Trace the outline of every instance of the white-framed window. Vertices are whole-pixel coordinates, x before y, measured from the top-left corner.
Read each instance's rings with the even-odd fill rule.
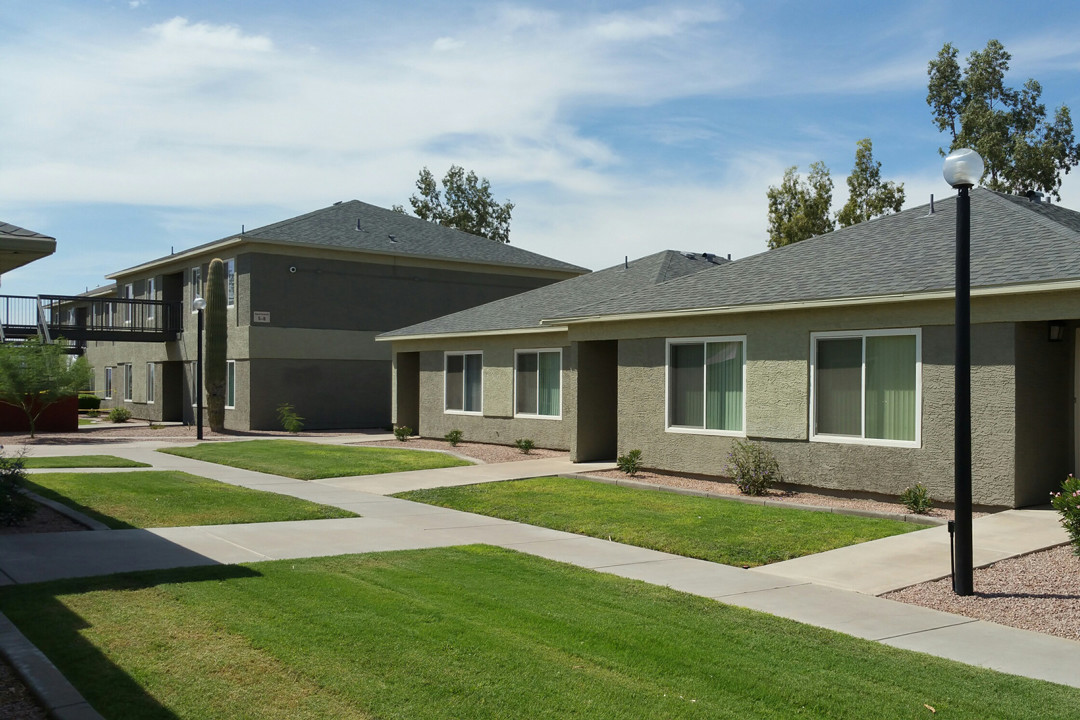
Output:
[[[921,330],[919,328],[811,333],[810,400],[810,440],[816,441],[914,447],[921,446]]]
[[[745,336],[717,337],[668,339],[667,345],[666,430],[673,432],[745,436]]]
[[[133,303],[124,303],[124,325],[130,325],[133,317]],[[129,283],[124,286],[123,297],[126,300],[134,300],[134,284]]]
[[[229,258],[224,263],[225,267],[227,300],[227,306],[232,308],[235,304],[236,294],[236,284],[235,259]]]
[[[471,351],[469,352],[446,352],[444,358],[445,375],[444,392],[444,407],[447,412],[482,414],[482,400],[483,394],[482,385],[483,363],[482,352]]]
[[[104,384],[105,382],[104,393],[104,399],[112,399],[113,395],[113,367],[105,367]]]
[[[124,395],[123,397],[125,401],[131,401],[133,398],[133,366],[130,364],[124,364]]]
[[[156,300],[156,279],[152,277],[147,280],[146,289],[146,299],[152,301]],[[154,306],[149,304],[146,308],[146,320],[152,323],[154,320]]]
[[[230,359],[227,363],[226,388],[226,400],[225,405],[227,409],[234,409],[236,405],[235,401],[236,393],[236,362]]]
[[[190,284],[193,302],[195,298],[203,297],[203,288],[201,266],[196,266],[191,268],[190,273]],[[198,311],[193,309],[192,312],[195,313]]]
[[[537,417],[557,419],[561,417],[561,375],[562,353],[561,349],[524,349],[515,351],[515,417]]]
[[[156,395],[156,387],[155,383],[156,377],[156,365],[153,363],[146,363],[146,401],[149,405],[155,403]]]

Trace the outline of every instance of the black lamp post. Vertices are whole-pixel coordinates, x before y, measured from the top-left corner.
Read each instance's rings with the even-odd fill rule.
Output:
[[[203,344],[204,322],[204,310],[207,302],[201,297],[196,297],[193,302],[193,306],[197,313],[197,356],[195,389],[196,397],[196,413],[197,439],[203,440],[203,405],[202,401],[203,389]]]
[[[947,182],[958,191],[956,208],[955,359],[954,498],[955,518],[953,591],[958,595],[967,596],[973,593],[972,489],[971,452],[971,378],[970,335],[970,204],[969,189],[982,178],[984,167],[983,159],[974,151],[969,149],[959,149],[949,154],[944,163],[943,174]]]

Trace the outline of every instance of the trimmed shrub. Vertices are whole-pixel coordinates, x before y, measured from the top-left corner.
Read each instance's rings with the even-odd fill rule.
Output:
[[[926,514],[932,509],[933,503],[928,491],[921,483],[917,483],[913,486],[909,487],[904,490],[900,497],[902,504],[911,512],[917,514]]]
[[[456,447],[462,440],[464,435],[463,431],[457,429],[453,429],[444,436],[444,438],[452,447]]]
[[[778,462],[769,450],[763,445],[757,442],[736,440],[730,453],[727,471],[734,479],[737,486],[742,494],[757,496],[765,494],[771,485],[783,481]]]
[[[524,454],[529,454],[534,447],[534,443],[531,439],[525,438],[515,440],[515,446]]]
[[[124,423],[131,419],[132,415],[131,411],[124,407],[115,407],[108,412],[108,421],[115,423]]]
[[[642,463],[641,458],[643,452],[639,449],[634,449],[629,451],[624,455],[618,457],[616,462],[619,469],[628,475],[633,476],[641,469]]]
[[[1061,514],[1060,522],[1070,537],[1075,555],[1080,556],[1080,480],[1071,474],[1063,482],[1061,492],[1051,493],[1051,505]]]
[[[302,431],[304,426],[303,421],[304,419],[296,413],[293,405],[289,403],[282,403],[276,410],[278,418],[284,430],[292,434],[296,434]]]
[[[402,425],[394,426],[393,432],[397,440],[402,442],[406,442],[413,432],[412,428]]]
[[[98,410],[100,407],[102,399],[96,395],[81,393],[78,397],[78,410]]]
[[[21,457],[10,458],[0,455],[0,523],[9,526],[20,524],[35,514],[37,506],[23,491],[26,477],[23,468],[23,461]]]

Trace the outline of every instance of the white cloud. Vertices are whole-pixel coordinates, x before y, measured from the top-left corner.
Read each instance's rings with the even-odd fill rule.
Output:
[[[437,52],[444,52],[456,50],[464,46],[466,43],[451,37],[440,37],[432,44],[432,49]]]

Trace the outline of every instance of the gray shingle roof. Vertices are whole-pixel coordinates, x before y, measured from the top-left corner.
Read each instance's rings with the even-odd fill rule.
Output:
[[[924,205],[774,250],[720,265],[701,273],[586,305],[566,314],[550,313],[545,319],[641,313],[917,293],[952,290],[954,285],[955,237],[955,196],[936,203],[934,214]],[[971,268],[973,288],[1080,279],[1080,212],[981,189],[971,191]]]
[[[238,238],[254,241],[262,240],[409,256],[496,265],[552,270],[573,273],[586,273],[588,269],[535,253],[358,201],[354,200],[337,203],[315,211],[247,231],[241,235],[233,235],[192,248],[187,252],[197,252],[221,242]],[[167,255],[148,264],[176,259]],[[130,268],[108,277],[127,272]]]
[[[570,313],[586,304],[651,287],[669,280],[699,272],[729,262],[719,258],[711,261],[699,254],[664,251],[659,253],[485,304],[480,306],[386,333],[380,337],[399,337],[420,335],[469,333],[517,329],[538,328],[542,319]]]
[[[6,222],[0,221],[0,237],[8,238],[29,239],[55,240],[55,238],[22,228]]]

